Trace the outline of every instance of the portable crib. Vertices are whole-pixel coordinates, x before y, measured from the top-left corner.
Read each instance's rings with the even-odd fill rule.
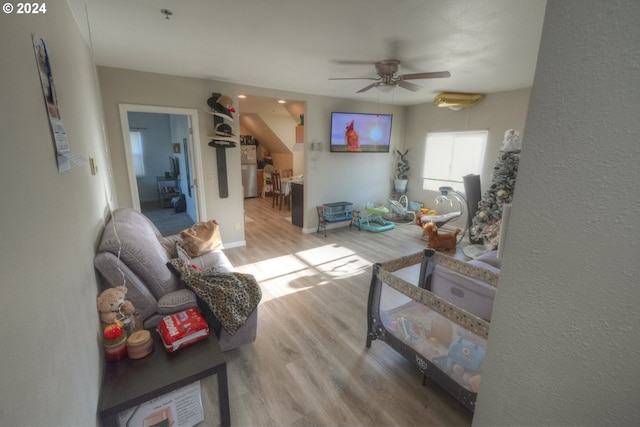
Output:
[[[429,379],[440,385],[462,403],[470,412],[474,410],[482,372],[482,367],[490,325],[490,313],[499,276],[493,272],[458,260],[431,250],[425,251],[391,261],[374,265],[368,301],[368,330],[366,346],[370,347],[373,340],[381,340],[412,362],[423,375],[423,383]],[[458,306],[447,299],[452,294],[457,297]]]

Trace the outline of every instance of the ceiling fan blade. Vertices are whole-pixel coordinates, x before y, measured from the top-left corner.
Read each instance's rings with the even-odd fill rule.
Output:
[[[353,77],[355,78],[329,78],[329,80],[380,80],[380,78],[366,78],[368,77],[357,78]]]
[[[376,63],[376,61],[360,60],[337,60],[333,61],[333,63],[341,65],[372,65]]]
[[[357,91],[356,93],[362,93],[371,89],[377,85],[377,81],[376,83],[373,83]]]
[[[421,87],[415,84],[401,80],[397,82],[397,85],[401,87],[412,91],[415,92],[421,89]]]
[[[409,74],[405,74],[400,76],[403,80],[438,78],[447,78],[451,75],[449,71],[441,71],[439,72],[429,72]]]

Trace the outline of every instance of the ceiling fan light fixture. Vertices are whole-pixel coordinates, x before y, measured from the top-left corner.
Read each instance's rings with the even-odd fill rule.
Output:
[[[376,87],[380,92],[384,93],[388,93],[392,91],[396,86],[397,85],[396,83],[384,82],[377,82]]]
[[[434,105],[441,107],[457,108],[470,107],[474,106],[482,100],[484,96],[483,94],[463,93],[445,92],[441,92],[435,96],[434,101]]]

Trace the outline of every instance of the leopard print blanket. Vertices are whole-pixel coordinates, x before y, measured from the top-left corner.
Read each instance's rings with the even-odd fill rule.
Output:
[[[173,259],[168,262],[173,271],[177,273],[187,286],[210,307],[213,313],[227,332],[232,335],[242,326],[258,305],[262,296],[261,290],[256,280],[252,275],[235,272],[220,272],[213,268],[208,268],[204,270],[199,270],[180,259]]]

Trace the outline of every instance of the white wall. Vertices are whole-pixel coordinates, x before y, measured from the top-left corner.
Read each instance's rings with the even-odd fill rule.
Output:
[[[47,2],[46,15],[0,14],[0,51],[3,59],[0,64],[0,124],[2,143],[0,159],[0,175],[4,184],[0,206],[0,232],[4,245],[0,259],[0,335],[2,339],[0,374],[0,424],[8,426],[96,426],[96,412],[103,362],[99,322],[95,299],[98,293],[96,273],[93,266],[93,255],[109,211],[108,204],[112,196],[109,174],[109,163],[101,127],[101,108],[91,55],[80,34],[66,2]],[[99,173],[92,177],[88,164],[73,164],[70,171],[58,174],[50,129],[39,78],[32,41],[32,32],[44,38],[49,53],[61,116],[67,131],[72,152],[85,158],[94,157]]]
[[[639,198],[640,73],[638,66],[640,39],[640,3],[632,1],[595,2],[548,1],[541,46],[531,100],[502,273],[495,304],[482,382],[473,426],[640,426],[640,367],[639,264],[637,258],[640,253]]]
[[[106,126],[113,165],[119,206],[131,206],[131,201],[118,110],[119,103],[190,108],[198,109],[200,126],[199,130],[202,147],[204,176],[213,175],[214,183],[204,182],[207,219],[216,218],[221,225],[221,236],[226,247],[244,243],[243,200],[240,164],[240,151],[237,147],[226,150],[229,191],[229,198],[219,198],[216,165],[216,150],[207,146],[209,139],[206,135],[213,132],[212,116],[203,112],[207,99],[213,91],[234,96],[239,93],[249,93],[253,95],[299,100],[307,103],[305,118],[306,141],[304,158],[305,168],[296,174],[305,174],[305,231],[315,231],[317,224],[316,204],[346,200],[361,205],[369,201],[385,201],[390,193],[395,149],[403,145],[404,107],[381,105],[341,99],[278,91],[209,80],[180,77],[105,67],[99,67],[99,79],[103,94]],[[329,153],[330,114],[334,111],[382,112],[394,114],[391,152],[387,154],[362,153],[358,154]],[[309,153],[310,142],[320,142],[323,148],[321,153]]]
[[[404,145],[405,107],[362,102],[328,97],[310,96],[307,102],[305,120],[305,232],[316,232],[317,222],[316,206],[324,203],[346,201],[354,203],[354,209],[363,207],[367,202],[386,202],[392,191],[394,155],[396,149]],[[393,114],[391,144],[390,153],[330,153],[329,145],[332,111]],[[310,152],[310,143],[321,143],[321,152]]]
[[[409,150],[412,168],[407,193],[410,200],[424,202],[426,206],[432,209],[437,209],[439,214],[448,212],[457,207],[450,208],[444,205],[435,205],[435,199],[438,193],[433,191],[423,190],[422,168],[425,152],[427,133],[432,132],[444,132],[474,130],[489,130],[487,145],[485,153],[483,170],[480,175],[481,179],[482,195],[488,189],[492,182],[491,176],[506,130],[513,128],[521,131],[521,140],[523,145],[528,143],[524,130],[530,93],[529,89],[518,90],[487,95],[480,103],[473,107],[454,111],[448,108],[437,107],[430,103],[407,107],[407,122],[405,140],[405,145]],[[466,221],[466,214],[456,222],[450,223],[462,227]]]
[[[226,247],[244,244],[243,198],[240,168],[240,153],[239,148],[226,149],[227,170],[229,193],[229,198],[221,198],[219,194],[216,155],[216,149],[208,146],[210,139],[206,135],[214,133],[213,116],[203,111],[207,100],[213,91],[234,96],[236,92],[234,85],[208,80],[179,77],[105,67],[99,67],[98,71],[104,106],[106,131],[112,158],[119,207],[132,207],[131,201],[118,107],[119,103],[194,109],[199,111],[198,119],[199,129],[194,129],[200,136],[204,182],[199,183],[204,188],[205,212],[201,220],[216,219],[221,225],[221,237]],[[208,182],[209,174],[214,182]]]

